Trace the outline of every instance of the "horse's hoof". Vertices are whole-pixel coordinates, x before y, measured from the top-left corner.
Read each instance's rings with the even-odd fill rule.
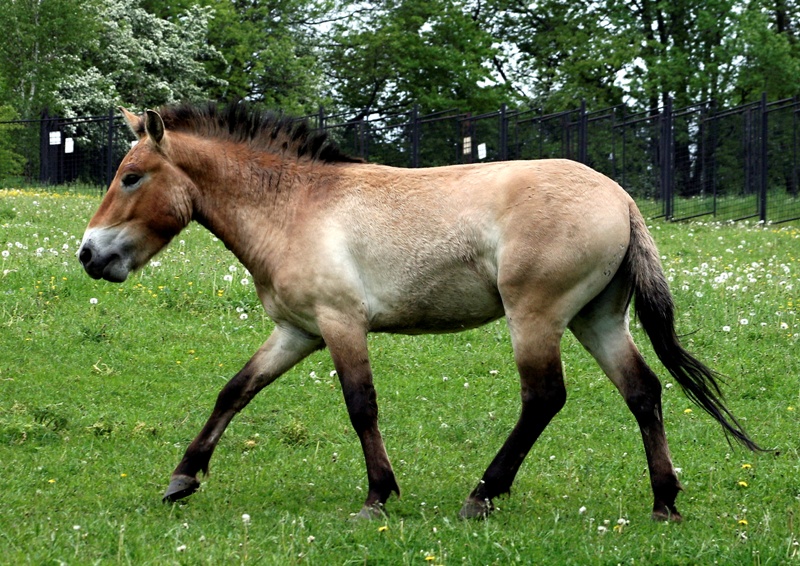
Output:
[[[664,508],[654,509],[651,517],[653,521],[666,522],[670,522],[679,523],[683,520],[681,515],[674,506],[672,509]]]
[[[460,519],[485,519],[491,514],[494,509],[492,502],[489,499],[479,500],[468,498],[463,505],[459,515]]]
[[[173,476],[162,500],[164,502],[174,502],[189,496],[199,489],[200,483],[196,478],[184,475]]]
[[[371,505],[364,505],[360,511],[354,517],[355,520],[367,520],[369,521],[377,519],[382,519],[388,516],[382,503],[376,503]]]

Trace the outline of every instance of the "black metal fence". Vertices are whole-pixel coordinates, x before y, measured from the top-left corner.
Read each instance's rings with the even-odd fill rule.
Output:
[[[395,115],[347,121],[343,115],[319,113],[305,118],[315,128],[325,130],[345,151],[374,162],[403,167],[422,167],[515,159],[568,158],[583,162],[616,180],[636,199],[646,216],[678,220],[704,216],[736,220],[750,218],[774,223],[800,219],[800,98],[769,102],[764,97],[758,102],[729,109],[719,109],[712,101],[674,110],[669,100],[663,108],[638,113],[621,106],[588,112],[585,106],[564,112],[546,114],[536,109],[510,109],[504,106],[495,112],[479,114],[450,110],[421,116],[418,108]],[[0,185],[38,183],[46,185],[77,183],[101,188],[108,185],[132,138],[123,122],[113,112],[106,116],[68,120],[48,117],[34,121],[0,122]]]

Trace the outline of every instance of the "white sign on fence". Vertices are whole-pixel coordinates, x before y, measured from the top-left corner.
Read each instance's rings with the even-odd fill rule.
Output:
[[[70,154],[74,152],[74,142],[73,138],[66,138],[64,141],[64,153],[66,154]]]
[[[481,160],[485,159],[487,155],[487,148],[485,143],[480,143],[477,148],[478,152],[478,159]]]
[[[49,132],[49,145],[60,145],[61,143],[61,132],[59,131],[51,131],[53,132]]]

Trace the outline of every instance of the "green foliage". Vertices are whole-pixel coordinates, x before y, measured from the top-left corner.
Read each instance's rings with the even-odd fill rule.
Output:
[[[660,105],[669,95],[679,108],[713,98],[722,107],[752,101],[763,91],[772,99],[796,95],[800,87],[800,3],[794,0],[696,0],[581,3],[559,0],[523,3],[506,0],[390,0],[357,4],[327,0],[179,0],[167,3],[151,0],[47,0],[0,2],[0,97],[28,119],[47,109],[70,116],[105,113],[119,102],[137,108],[188,99],[246,99],[293,114],[312,114],[322,105],[352,119],[409,111],[415,103],[427,112],[456,108],[477,113],[497,110],[501,104],[532,104],[553,112],[576,107],[584,98],[593,109],[625,102],[643,111]]]
[[[0,89],[0,99],[14,107],[20,116],[26,118],[37,117],[43,110],[57,106],[56,85],[64,78],[81,71],[86,63],[82,58],[85,46],[91,44],[99,25],[97,18],[97,2],[93,0],[69,0],[15,1],[0,1]]]
[[[192,5],[173,22],[155,16],[141,7],[139,0],[97,0],[99,4],[98,31],[94,40],[83,47],[82,54],[85,61],[82,72],[72,74],[59,81],[57,89],[60,110],[66,117],[106,114],[109,108],[122,104],[136,108],[153,107],[168,103],[205,98],[209,87],[224,84],[224,79],[208,75],[205,66],[206,62],[220,59],[220,54],[208,41],[208,27],[214,10]]]
[[[15,133],[22,129],[18,124],[9,123],[17,118],[16,113],[12,107],[7,105],[0,105],[0,178],[8,176],[18,175],[22,172],[25,162],[25,158],[14,151],[15,146],[13,137]]]
[[[315,27],[314,22],[325,17],[326,4],[307,0],[257,0],[215,3],[215,16],[209,31],[209,39],[225,57],[209,62],[208,67],[213,76],[225,77],[226,83],[210,90],[211,96],[226,100],[244,98],[261,103],[268,107],[295,114],[313,113],[321,104],[322,78],[321,58],[317,46],[321,40],[321,35]]]
[[[357,117],[364,117],[374,112],[384,114],[407,109],[416,103],[426,111],[435,111],[458,107],[477,112],[496,110],[508,95],[504,87],[495,85],[488,63],[497,53],[491,34],[482,28],[466,3],[457,2],[409,0],[392,0],[352,9],[348,18],[334,24],[332,32],[333,42],[327,54],[330,94],[340,108],[352,108]]]
[[[196,224],[189,227],[157,260],[119,286],[86,277],[73,255],[85,225],[99,203],[99,197],[24,191],[0,191],[0,209],[14,212],[0,221],[0,318],[0,460],[3,464],[3,563],[257,564],[513,564],[788,564],[799,560],[800,466],[798,375],[800,261],[798,228],[724,223],[652,224],[677,306],[678,331],[687,347],[725,375],[726,402],[756,441],[781,453],[752,454],[726,445],[719,427],[686,399],[669,377],[664,378],[664,420],[684,491],[678,496],[683,525],[650,522],[650,488],[640,434],[623,400],[576,340],[566,335],[562,345],[569,400],[528,455],[509,497],[498,500],[499,511],[485,522],[458,521],[458,508],[508,434],[519,412],[519,385],[504,321],[459,334],[415,337],[376,335],[369,338],[383,433],[404,496],[389,500],[387,519],[366,523],[349,520],[364,500],[366,485],[361,447],[349,421],[328,353],[318,352],[270,386],[234,419],[219,445],[202,489],[184,504],[165,505],[159,500],[170,472],[210,412],[219,389],[263,342],[271,327],[242,268],[224,247]],[[648,347],[642,352],[662,378],[666,375]],[[634,320],[634,340],[647,344]]]
[[[735,101],[748,102],[758,99],[762,92],[766,92],[770,100],[794,96],[800,92],[800,38],[787,30],[781,33],[776,33],[773,23],[774,14],[770,14],[766,9],[769,2],[755,1],[748,5],[747,9],[738,26],[737,50],[742,58],[736,82]],[[800,17],[800,3],[795,9],[795,18]],[[800,33],[800,28],[793,33]]]

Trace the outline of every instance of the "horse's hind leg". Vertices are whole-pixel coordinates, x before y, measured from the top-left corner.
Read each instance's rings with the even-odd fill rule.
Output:
[[[652,519],[680,521],[681,517],[675,506],[675,500],[681,488],[672,463],[663,423],[661,400],[661,385],[656,375],[647,365],[633,342],[628,329],[626,308],[627,298],[621,286],[615,289],[613,285],[580,312],[570,324],[570,328],[581,343],[595,358],[603,370],[619,390],[637,421],[643,440],[654,498]]]
[[[556,329],[548,332],[545,324],[531,316],[530,319],[509,317],[514,353],[520,376],[522,408],[519,419],[505,443],[487,469],[479,483],[466,500],[460,512],[461,518],[475,518],[486,517],[493,509],[492,500],[497,496],[508,492],[521,465],[533,444],[551,420],[565,404],[566,396],[560,353],[560,342],[563,330]]]
[[[322,346],[322,341],[318,338],[308,336],[300,331],[292,330],[278,326],[265,343],[248,362],[220,391],[213,411],[204,427],[187,449],[181,461],[172,474],[170,483],[163,497],[164,501],[175,501],[192,494],[200,485],[196,475],[201,471],[207,473],[210,458],[224,431],[234,416],[245,407],[258,392],[305,357]]]

